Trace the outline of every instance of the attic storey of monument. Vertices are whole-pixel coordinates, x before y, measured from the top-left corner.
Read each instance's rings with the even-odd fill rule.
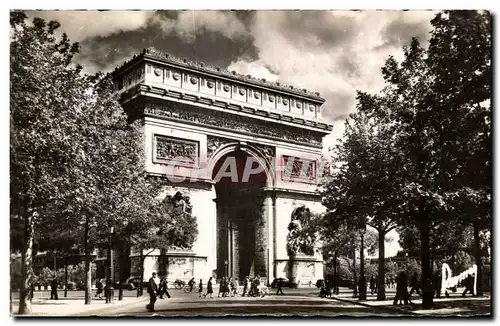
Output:
[[[304,207],[317,214],[324,210],[316,190],[321,170],[322,138],[331,132],[332,126],[322,120],[320,107],[325,101],[319,94],[230,72],[202,63],[195,63],[148,49],[116,69],[112,74],[116,90],[120,95],[122,104],[132,120],[140,119],[143,123],[146,151],[146,167],[148,175],[166,178],[165,192],[172,193],[179,191],[190,198],[200,231],[198,239],[190,252],[166,251],[166,256],[175,255],[179,261],[165,272],[169,278],[209,277],[215,272],[218,277],[226,275],[241,277],[258,275],[271,281],[277,277],[287,277],[292,269],[298,282],[308,283],[323,277],[323,259],[318,251],[290,258],[287,251],[288,228],[294,209]],[[145,264],[145,275],[159,267],[155,256]]]

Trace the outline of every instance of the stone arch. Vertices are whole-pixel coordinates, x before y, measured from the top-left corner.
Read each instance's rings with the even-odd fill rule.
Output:
[[[253,157],[259,161],[263,166],[266,177],[266,187],[274,187],[274,176],[272,172],[272,165],[270,161],[254,146],[248,144],[244,144],[237,142],[231,142],[223,145],[214,152],[208,159],[208,169],[210,177],[212,177],[215,167],[218,161],[226,155],[233,152],[240,150]]]

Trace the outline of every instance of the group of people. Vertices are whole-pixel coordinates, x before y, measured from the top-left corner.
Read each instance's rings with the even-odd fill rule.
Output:
[[[154,306],[158,296],[161,300],[165,294],[167,298],[171,297],[168,291],[167,283],[166,279],[159,279],[156,272],[153,272],[152,276],[149,280],[148,285],[148,292],[150,296],[150,302],[146,307],[150,312],[154,312]],[[258,275],[252,278],[247,276],[243,282],[243,291],[241,296],[258,296],[263,297],[269,294],[267,286],[263,286],[260,278]],[[219,292],[217,297],[233,297],[239,295],[239,282],[238,278],[226,277],[222,277],[219,287]],[[213,277],[210,277],[206,285],[206,292],[204,292],[204,284],[202,279],[199,280],[198,287],[198,297],[206,298],[207,296],[213,299]],[[192,292],[196,283],[194,276],[187,284]],[[281,283],[278,288],[278,293],[281,290],[282,295]]]

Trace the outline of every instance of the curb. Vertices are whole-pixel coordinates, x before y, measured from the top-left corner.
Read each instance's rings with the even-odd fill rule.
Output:
[[[374,306],[367,304],[362,301],[359,301],[350,299],[346,299],[333,296],[332,295],[332,299],[338,300],[338,301],[356,304],[373,309],[377,309],[384,310],[392,312],[396,312],[394,311],[400,312],[407,313],[414,316],[426,316],[421,314],[420,314],[395,307],[379,306]]]
[[[104,312],[109,310],[109,308],[116,308],[121,307],[127,304],[137,304],[143,302],[149,301],[149,297],[145,296],[141,297],[135,298],[130,300],[122,301],[113,301],[117,303],[115,303],[102,307],[98,307],[86,310],[69,314],[66,316],[77,317],[95,317],[97,313],[102,312],[100,311]]]

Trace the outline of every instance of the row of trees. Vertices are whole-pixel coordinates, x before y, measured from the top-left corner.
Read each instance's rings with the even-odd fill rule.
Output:
[[[10,55],[10,145],[11,251],[21,252],[22,274],[19,314],[31,313],[27,294],[33,281],[33,257],[36,251],[58,249],[60,255],[84,254],[85,258],[86,284],[85,304],[91,303],[91,254],[95,248],[108,248],[111,229],[115,234],[113,246],[130,245],[140,249],[178,247],[191,247],[197,234],[196,221],[191,215],[189,202],[181,211],[175,210],[181,198],[174,200],[170,197],[161,202],[157,200],[161,193],[161,181],[145,177],[144,135],[141,120],[130,121],[114,94],[111,79],[105,75],[88,76],[82,72],[82,67],[72,62],[80,47],[78,43],[71,43],[65,34],[57,38],[55,32],[61,24],[54,21],[47,22],[35,17],[30,25],[24,12],[11,12]]]
[[[377,230],[379,242],[378,284],[380,289],[377,299],[385,300],[384,286],[385,274],[384,239],[387,233],[396,228],[403,236],[403,244],[420,253],[422,274],[424,309],[433,306],[431,253],[446,248],[449,254],[460,249],[457,245],[464,238],[472,239],[479,278],[481,277],[481,257],[484,252],[481,240],[491,231],[491,19],[489,12],[467,11],[445,11],[438,13],[431,22],[433,27],[428,47],[424,48],[415,37],[403,49],[404,57],[401,62],[390,56],[381,69],[386,86],[376,95],[358,91],[356,112],[347,119],[344,137],[333,149],[333,178],[324,184],[322,189],[323,203],[329,211],[310,229],[331,247],[341,247],[347,240],[344,235],[371,226]]]

